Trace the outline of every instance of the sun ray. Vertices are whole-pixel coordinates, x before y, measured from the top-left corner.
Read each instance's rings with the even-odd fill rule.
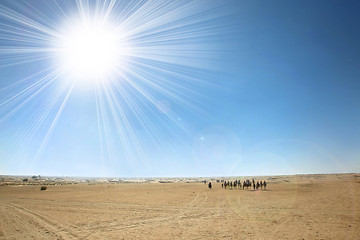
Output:
[[[39,147],[33,160],[35,162],[38,160],[47,144],[48,144],[49,140],[62,113],[64,109],[72,91],[74,87],[76,82],[74,82],[67,91],[66,95],[61,103],[61,104],[55,116],[52,121],[50,126],[47,131],[46,134],[43,139],[40,146]],[[59,98],[54,101],[55,103],[58,102]],[[50,108],[49,112],[51,110]]]
[[[97,120],[97,124],[99,137],[100,147],[101,156],[101,160],[104,169],[104,167],[106,160],[110,157],[105,153],[109,153],[109,146],[105,122],[104,121],[104,115],[100,97],[99,94],[100,94],[97,88],[96,87],[95,92],[96,108]],[[104,131],[103,129],[102,125],[103,127],[104,125]]]
[[[21,157],[23,153],[29,151],[29,146],[33,146],[35,148],[30,151],[35,151],[34,156],[30,162],[31,162],[30,166],[36,165],[36,162],[46,144],[45,144],[48,139],[50,135],[47,138],[43,137],[43,141],[40,145],[32,144],[39,134],[45,130],[43,126],[47,126],[49,123],[53,123],[56,119],[51,119],[53,112],[67,88],[66,86],[59,86],[56,91],[51,94],[52,95],[47,95],[47,99],[42,106],[35,111],[28,115],[27,121],[22,124],[22,127],[17,130],[16,138],[23,140],[18,143],[17,151],[17,155]],[[12,113],[24,108],[30,104],[32,99],[41,94],[44,94],[55,83],[57,78],[61,76],[61,72],[53,75],[49,75],[45,76],[41,85],[31,93],[29,93],[29,97],[22,97],[23,101],[15,107]],[[51,126],[47,131],[49,132],[51,130]],[[21,162],[23,160],[16,160]]]
[[[22,84],[25,84],[32,79],[36,78],[38,75],[39,77],[43,74],[50,71],[50,70],[54,70],[56,69],[52,66],[47,68],[38,71],[38,72],[32,74],[11,84],[5,87],[0,89],[0,93],[4,92],[11,91],[11,89],[14,89],[18,87],[21,87]],[[0,107],[1,109],[1,105],[0,103]]]
[[[4,17],[5,19],[10,20],[17,24],[21,25],[25,27],[30,27],[28,28],[34,30],[34,34],[38,34],[35,31],[39,31],[37,32],[43,34],[44,34],[45,38],[47,36],[57,37],[59,36],[57,32],[33,20],[27,17],[26,16],[14,11],[6,6],[2,5],[0,9],[0,16]]]
[[[24,122],[16,135],[19,152],[33,156],[31,161],[35,166],[47,150],[65,108],[73,108],[67,104],[71,95],[92,89],[97,120],[96,125],[100,144],[99,149],[103,167],[110,162],[120,170],[123,163],[135,168],[138,164],[149,164],[147,160],[149,155],[165,152],[163,142],[174,148],[184,135],[193,135],[191,125],[181,117],[180,111],[200,115],[206,106],[201,106],[202,89],[210,86],[208,80],[199,77],[212,69],[205,63],[210,62],[217,48],[210,38],[215,35],[221,26],[212,21],[226,15],[220,10],[223,3],[216,1],[204,2],[200,0],[192,1],[119,1],[115,0],[99,1],[76,0],[50,3],[44,2],[46,9],[30,2],[24,4],[29,11],[23,11],[21,3],[0,4],[0,71],[11,69],[29,69],[29,76],[7,81],[0,90],[0,121],[7,124],[11,119],[24,117]],[[115,51],[114,61],[106,62]],[[109,44],[107,34],[115,44]],[[91,53],[99,42],[100,48]],[[65,28],[75,27],[69,33]],[[31,73],[31,68],[38,69]]]
[[[9,117],[14,113],[18,111],[23,106],[34,98],[47,87],[58,78],[61,73],[57,72],[52,72],[49,74],[44,76],[38,80],[33,83],[29,86],[13,95],[7,99],[4,99],[2,103],[0,105],[0,111],[6,112],[6,113],[0,120],[4,120],[5,118]],[[3,108],[8,107],[5,109]]]

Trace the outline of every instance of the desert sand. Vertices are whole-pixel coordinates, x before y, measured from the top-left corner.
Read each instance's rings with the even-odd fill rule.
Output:
[[[221,183],[215,182],[222,179],[231,180],[240,179],[245,181],[246,177],[206,179],[214,184],[211,190],[201,181],[205,179],[174,179],[102,180],[94,179],[90,180],[53,178],[29,178],[27,182],[21,178],[0,176],[0,239],[360,239],[360,174],[333,174],[331,175],[309,175],[253,177],[257,180],[267,180],[268,184],[267,190],[257,190],[221,189]],[[40,191],[40,186],[47,186],[46,191]]]

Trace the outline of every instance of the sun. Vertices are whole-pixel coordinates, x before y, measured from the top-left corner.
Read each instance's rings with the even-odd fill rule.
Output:
[[[57,44],[57,56],[58,62],[62,69],[76,79],[87,82],[96,82],[110,78],[114,73],[120,69],[127,51],[126,48],[126,44],[121,33],[112,25],[103,21],[82,20],[72,23],[65,27]]]

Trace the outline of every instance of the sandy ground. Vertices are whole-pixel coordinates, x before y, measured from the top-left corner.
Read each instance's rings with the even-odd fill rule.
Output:
[[[40,185],[0,185],[0,239],[360,239],[360,174],[335,174],[333,175],[303,175],[254,178],[260,180],[267,179],[269,183],[267,191],[239,190],[221,189],[221,183],[213,182],[214,188],[210,190],[204,183],[116,183],[84,183],[73,185],[48,185],[46,191],[40,191]]]

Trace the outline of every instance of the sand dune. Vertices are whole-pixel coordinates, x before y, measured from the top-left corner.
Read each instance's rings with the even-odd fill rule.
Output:
[[[360,174],[334,174],[332,175],[313,175],[275,176],[254,178],[260,180],[266,179],[269,183],[267,191],[233,190],[225,190],[215,181],[222,178],[206,179],[212,181],[214,188],[210,190],[201,182],[206,178],[128,179],[32,178],[18,177],[0,176],[0,239],[360,239]],[[46,191],[40,191],[40,185],[48,186]],[[225,178],[231,180],[236,178]]]

